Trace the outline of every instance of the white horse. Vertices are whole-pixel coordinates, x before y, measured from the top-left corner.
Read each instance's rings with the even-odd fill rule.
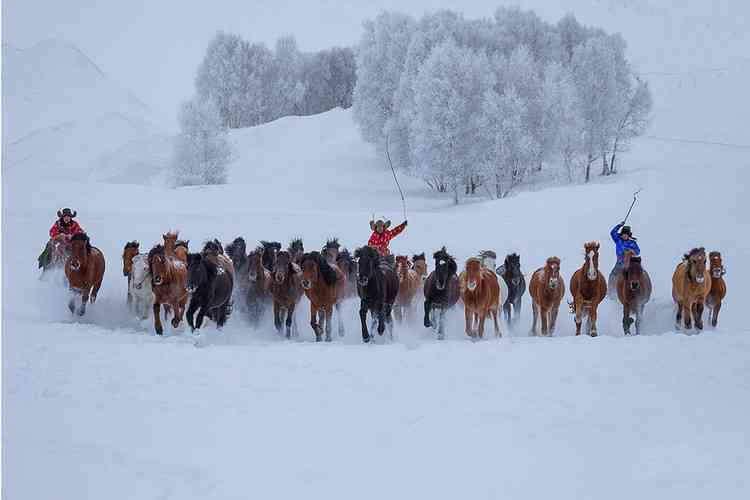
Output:
[[[133,258],[132,277],[129,284],[129,292],[132,298],[131,308],[138,318],[145,320],[149,318],[149,313],[153,306],[153,300],[154,300],[151,281],[151,275],[148,263],[148,256],[145,254],[138,254]]]

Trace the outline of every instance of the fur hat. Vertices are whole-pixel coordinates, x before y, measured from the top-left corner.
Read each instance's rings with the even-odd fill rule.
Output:
[[[622,235],[626,234],[631,237],[632,237],[632,231],[630,226],[624,225],[620,230],[620,235]]]
[[[376,221],[371,220],[370,222],[370,226],[371,230],[375,231],[378,225],[384,226],[383,227],[383,229],[386,230],[390,227],[392,221],[388,220],[379,219]]]
[[[66,216],[70,217],[71,219],[76,217],[77,213],[77,211],[73,211],[72,212],[70,208],[64,208],[62,209],[57,211],[57,215],[60,219]]]

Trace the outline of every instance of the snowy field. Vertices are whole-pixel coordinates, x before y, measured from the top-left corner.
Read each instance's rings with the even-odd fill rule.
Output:
[[[146,250],[169,229],[178,229],[195,249],[207,238],[287,241],[299,235],[310,250],[336,235],[350,249],[366,243],[371,213],[401,221],[401,203],[383,159],[359,137],[349,111],[336,110],[312,117],[285,119],[230,134],[236,152],[228,186],[163,188],[164,139],[122,93],[111,108],[86,114],[65,129],[42,128],[44,136],[21,134],[59,122],[18,121],[17,135],[3,140],[2,199],[2,473],[4,499],[93,499],[362,498],[666,499],[745,498],[750,490],[748,414],[750,410],[750,333],[745,311],[750,273],[749,149],[642,138],[623,159],[623,173],[591,183],[522,193],[502,201],[478,201],[455,207],[412,179],[400,178],[408,200],[408,229],[390,244],[394,253],[431,253],[443,245],[461,262],[483,249],[519,253],[526,278],[551,255],[559,255],[566,282],[583,261],[583,242],[595,239],[602,241],[601,271],[608,273],[615,260],[608,230],[623,217],[636,188],[644,188],[631,220],[655,288],[641,337],[622,337],[620,305],[605,300],[600,309],[599,338],[575,337],[573,318],[562,304],[555,338],[529,338],[531,302],[526,294],[517,329],[503,325],[504,337],[473,343],[464,337],[462,310],[454,310],[445,342],[438,342],[416,321],[396,327],[396,342],[362,346],[354,301],[345,305],[346,336],[329,344],[314,344],[306,298],[297,316],[302,338],[292,342],[278,339],[270,326],[251,330],[237,309],[221,333],[210,322],[197,337],[184,328],[155,337],[152,324],[135,321],[126,310],[121,255],[124,242],[137,238]],[[656,118],[650,134],[750,145],[746,124],[750,114],[744,93],[750,80],[748,65],[718,75],[708,73],[652,79]],[[69,316],[65,292],[37,279],[36,260],[58,207],[77,208],[80,221],[108,261],[100,298],[81,319]],[[728,292],[717,328],[689,334],[675,331],[670,276],[683,253],[696,245],[723,252]],[[636,56],[646,61],[659,58],[634,40]],[[126,169],[141,150],[148,156],[132,172]],[[86,64],[74,73],[77,82],[91,74]]]

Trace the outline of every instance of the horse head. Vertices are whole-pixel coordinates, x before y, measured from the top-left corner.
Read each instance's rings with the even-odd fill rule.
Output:
[[[411,259],[413,269],[417,272],[417,276],[424,282],[427,278],[427,260],[423,251],[422,253],[413,255]]]
[[[481,266],[491,270],[495,270],[496,264],[497,254],[492,250],[484,250],[480,252],[479,257],[481,260]]]
[[[633,294],[638,293],[641,287],[641,280],[644,273],[641,263],[641,258],[636,256],[630,257],[628,267],[623,270],[623,275],[626,285],[626,290],[629,290]]]
[[[506,276],[509,276],[508,281],[517,287],[523,277],[523,273],[521,271],[521,257],[516,253],[512,253],[505,256],[505,260],[503,264],[505,268],[505,272]]]
[[[139,254],[134,257],[132,261],[132,284],[136,289],[141,290],[151,277],[148,263],[148,259],[146,255]]]
[[[545,265],[544,272],[544,282],[547,287],[551,290],[555,290],[558,286],[560,278],[560,258],[555,256],[548,258]]]
[[[687,278],[697,284],[703,284],[705,280],[706,262],[705,250],[703,247],[695,248],[683,256],[687,266]]]
[[[225,250],[226,254],[230,257],[236,269],[238,269],[247,258],[246,253],[246,243],[243,237],[237,237],[230,244],[226,245]]]
[[[262,263],[264,268],[270,271],[272,269],[275,258],[277,252],[281,250],[281,243],[274,241],[266,241],[262,240],[260,243],[263,249],[262,258]]]
[[[408,273],[412,266],[408,258],[408,256],[404,255],[395,256],[397,274],[400,281],[406,280]]]
[[[166,256],[164,245],[155,245],[150,251],[148,255],[148,264],[151,271],[152,281],[152,286],[159,286],[169,282],[171,278],[170,266]]]
[[[436,286],[438,290],[444,290],[448,284],[452,276],[456,274],[457,270],[457,265],[453,257],[447,252],[446,247],[443,247],[432,255],[435,261],[435,266]]]
[[[709,261],[710,271],[712,278],[717,279],[721,278],[726,273],[726,269],[724,268],[721,253],[717,251],[713,251],[709,253]]]
[[[346,275],[348,279],[352,279],[356,272],[356,266],[350,253],[350,252],[345,248],[340,251],[338,256],[336,260],[336,263],[342,271]]]
[[[279,251],[276,255],[273,272],[273,276],[276,282],[280,284],[285,282],[288,276],[294,272],[292,265],[292,259],[291,254],[287,251]]]
[[[290,241],[287,251],[288,250],[294,262],[298,262],[301,258],[304,253],[304,247],[303,242],[301,238],[296,238]]]
[[[197,253],[190,253],[187,257],[187,288],[188,292],[193,293],[203,285],[209,282],[217,273],[216,267],[210,259],[206,258],[203,254]]]
[[[123,252],[123,275],[127,277],[131,275],[133,268],[133,260],[135,256],[139,254],[139,242],[137,241],[126,242]]]
[[[89,237],[84,233],[76,233],[71,239],[70,268],[74,271],[78,271],[86,268],[87,263],[90,250],[91,249]]]
[[[598,278],[599,264],[599,250],[600,246],[599,242],[592,241],[584,244],[585,261],[583,268],[586,278],[590,281],[594,281]]]
[[[368,283],[379,267],[380,263],[380,256],[376,249],[369,246],[363,246],[355,251],[354,257],[357,261],[358,265],[358,284],[363,287],[367,286]]]
[[[478,286],[481,280],[481,271],[483,267],[481,259],[476,257],[472,257],[467,260],[465,265],[466,279],[467,280],[466,285],[469,291],[474,291]]]
[[[252,282],[256,282],[264,271],[263,261],[265,250],[263,246],[259,246],[247,256],[248,266],[248,279]]]

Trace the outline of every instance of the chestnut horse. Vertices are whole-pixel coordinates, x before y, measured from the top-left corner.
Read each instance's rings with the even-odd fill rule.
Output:
[[[427,278],[428,274],[428,268],[425,253],[417,254],[412,256],[412,267],[417,274],[420,280],[420,283],[423,284]]]
[[[133,300],[131,288],[133,269],[133,258],[139,254],[139,241],[132,241],[125,244],[123,252],[123,276],[127,277],[127,283],[128,287],[126,303],[130,306]]]
[[[706,304],[712,312],[710,316],[711,320],[711,325],[716,328],[717,325],[719,312],[721,308],[722,301],[726,295],[726,284],[723,277],[726,273],[720,252],[716,251],[709,252],[709,269],[711,277],[711,287],[708,295],[706,299]]]
[[[396,320],[401,321],[405,320],[412,308],[414,298],[417,292],[421,287],[421,281],[419,276],[416,271],[412,269],[408,257],[404,255],[400,255],[395,257],[396,263],[396,271],[399,283],[398,292],[395,303],[394,312]]]
[[[77,314],[82,317],[85,313],[87,303],[90,299],[92,304],[96,301],[97,295],[102,283],[105,267],[105,260],[101,251],[97,248],[90,245],[89,237],[84,233],[77,233],[71,239],[71,253],[65,263],[65,274],[68,281],[70,290],[75,294],[81,295],[81,304]],[[69,299],[68,307],[71,313],[75,313],[75,295]]]
[[[187,265],[187,258],[189,241],[178,240],[179,231],[171,231],[163,235],[164,247],[165,255],[168,257],[175,258]]]
[[[301,272],[293,261],[291,254],[287,251],[281,251],[276,254],[270,289],[273,301],[274,324],[277,331],[281,335],[283,319],[286,327],[286,338],[289,339],[292,335],[297,336],[296,328],[294,328],[294,313],[303,293],[301,282]]]
[[[704,247],[693,249],[683,256],[683,260],[675,269],[672,279],[672,293],[673,299],[677,305],[676,328],[679,329],[684,315],[684,325],[686,329],[691,329],[691,318],[698,330],[703,330],[703,322],[702,317],[705,300],[711,289],[711,276],[706,266],[706,257]]]
[[[529,290],[532,300],[533,323],[531,329],[531,335],[536,335],[537,318],[541,316],[541,335],[546,336],[554,334],[555,327],[560,303],[565,294],[565,284],[560,272],[560,257],[553,256],[548,258],[544,267],[536,270],[532,275],[529,286]]]
[[[607,281],[599,270],[599,242],[592,241],[584,244],[585,259],[582,267],[573,274],[570,281],[570,289],[574,301],[570,303],[571,311],[575,314],[576,336],[581,335],[581,326],[584,316],[588,316],[587,327],[589,335],[593,337],[597,336],[597,327],[596,323],[598,310],[598,306],[607,294]]]
[[[187,283],[187,265],[176,257],[167,256],[164,245],[155,245],[148,254],[148,264],[151,271],[152,288],[154,295],[153,307],[155,332],[159,335],[163,335],[163,328],[160,317],[160,310],[161,304],[169,305],[173,313],[172,326],[177,329],[183,317],[188,298]]]
[[[634,320],[630,317],[631,313],[635,314],[635,319],[636,335],[640,335],[640,325],[645,305],[650,299],[652,291],[652,284],[648,273],[642,268],[641,261],[641,257],[634,256],[632,252],[626,251],[623,270],[618,274],[616,284],[618,298],[623,306],[623,330],[625,335],[630,335],[630,327]]]
[[[317,343],[321,341],[325,331],[325,342],[331,342],[331,334],[333,309],[342,293],[346,278],[338,267],[329,263],[319,252],[313,251],[304,255],[301,261],[302,275],[301,283],[305,294],[310,301],[310,324],[315,334]],[[343,333],[343,318],[338,313],[339,334]]]
[[[248,272],[247,277],[249,284],[246,294],[246,303],[248,310],[250,322],[255,326],[259,324],[264,314],[266,307],[270,304],[271,298],[271,274],[269,270],[264,264],[267,249],[262,244],[248,255]],[[268,252],[275,260],[276,251]]]
[[[479,258],[473,257],[466,260],[465,269],[459,276],[459,287],[461,298],[464,303],[465,315],[465,325],[466,333],[471,339],[483,338],[485,321],[488,315],[492,316],[496,338],[500,337],[501,333],[498,321],[498,313],[500,305],[500,288],[497,276],[493,270],[482,266],[482,262]]]

